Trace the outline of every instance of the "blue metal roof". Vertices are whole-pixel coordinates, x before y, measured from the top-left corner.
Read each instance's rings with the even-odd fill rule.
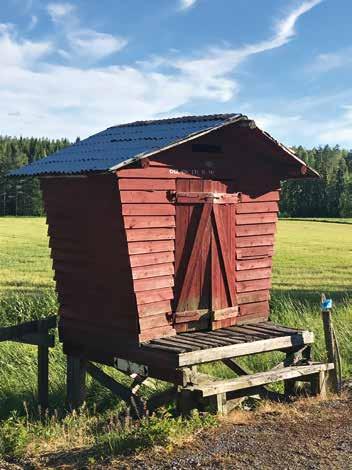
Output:
[[[182,142],[193,135],[218,128],[226,124],[248,118],[240,114],[219,114],[203,116],[187,116],[178,118],[149,121],[142,121],[111,127],[105,130],[42,159],[11,172],[8,176],[32,176],[56,174],[83,174],[89,172],[102,172],[115,169],[128,164],[151,153],[157,152],[169,146]]]

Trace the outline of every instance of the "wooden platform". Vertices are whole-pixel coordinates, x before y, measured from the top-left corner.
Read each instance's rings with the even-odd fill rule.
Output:
[[[154,357],[159,357],[163,356],[164,360],[168,360],[178,367],[188,366],[230,358],[277,350],[299,349],[314,342],[314,333],[307,331],[285,327],[268,321],[259,323],[237,326],[211,331],[182,333],[172,337],[154,340],[141,344],[140,355],[145,357],[144,365]]]
[[[214,331],[193,331],[142,343],[140,347],[122,350],[120,354],[107,362],[96,357],[82,354],[69,358],[73,362],[77,361],[76,368],[71,368],[73,372],[77,369],[75,381],[70,376],[70,382],[79,384],[68,388],[79,391],[85,370],[96,380],[131,403],[136,415],[140,415],[142,409],[153,409],[175,398],[181,414],[188,414],[193,408],[206,409],[210,406],[215,412],[226,413],[234,406],[238,398],[250,395],[257,395],[269,398],[274,394],[266,385],[284,380],[285,388],[285,396],[289,397],[295,394],[295,381],[308,382],[311,395],[325,396],[327,387],[327,379],[335,364],[312,362],[311,346],[314,341],[314,334],[309,331],[278,325],[269,321],[219,329]],[[283,360],[269,371],[256,372],[249,370],[235,360],[239,357],[261,353],[279,350],[285,354]],[[198,371],[198,365],[219,360],[235,373],[237,377],[224,380],[220,380]],[[143,400],[137,394],[142,384],[146,385],[150,379],[159,379],[173,384],[171,388],[155,396],[143,405]],[[134,380],[130,388],[117,382],[90,362],[103,363],[113,366]],[[82,393],[75,402],[80,404],[83,400]]]

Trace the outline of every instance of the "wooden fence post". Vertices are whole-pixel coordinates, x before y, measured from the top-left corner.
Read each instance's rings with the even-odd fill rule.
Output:
[[[86,394],[86,372],[87,362],[81,358],[72,356],[67,356],[67,402],[68,406],[72,409],[77,409],[82,405],[85,400]]]
[[[49,382],[49,347],[45,345],[38,345],[38,351],[37,355],[38,361],[38,402],[42,413],[48,408]],[[48,334],[48,327],[46,323],[39,320],[38,323],[38,331],[39,335],[43,338],[47,338]]]
[[[338,392],[339,387],[338,385],[336,348],[335,347],[334,335],[333,330],[331,318],[331,304],[325,303],[329,301],[327,301],[324,294],[322,294],[322,316],[326,348],[327,356],[329,363],[333,363],[335,367],[329,373],[329,380],[331,388],[333,392]]]

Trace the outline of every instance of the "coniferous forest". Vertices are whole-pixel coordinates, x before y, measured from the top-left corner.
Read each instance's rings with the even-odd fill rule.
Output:
[[[299,157],[312,167],[318,171],[322,178],[318,180],[291,180],[283,183],[280,209],[282,217],[352,217],[352,151],[344,150],[337,146],[333,147],[327,146],[315,148],[309,150],[300,146],[293,149]],[[7,172],[50,154],[70,144],[67,139],[55,140],[50,140],[46,138],[14,138],[5,136],[0,138],[0,215],[43,215],[43,210],[38,178],[6,178]]]

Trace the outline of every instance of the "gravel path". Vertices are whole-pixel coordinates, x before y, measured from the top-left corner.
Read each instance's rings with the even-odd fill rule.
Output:
[[[293,405],[269,405],[257,412],[248,412],[236,413],[228,418],[221,427],[201,434],[195,441],[176,450],[170,456],[163,450],[148,452],[140,456],[116,462],[108,468],[135,469],[156,469],[175,470],[199,468],[206,469],[312,469],[352,469],[352,400],[348,398],[329,401],[303,400]]]

